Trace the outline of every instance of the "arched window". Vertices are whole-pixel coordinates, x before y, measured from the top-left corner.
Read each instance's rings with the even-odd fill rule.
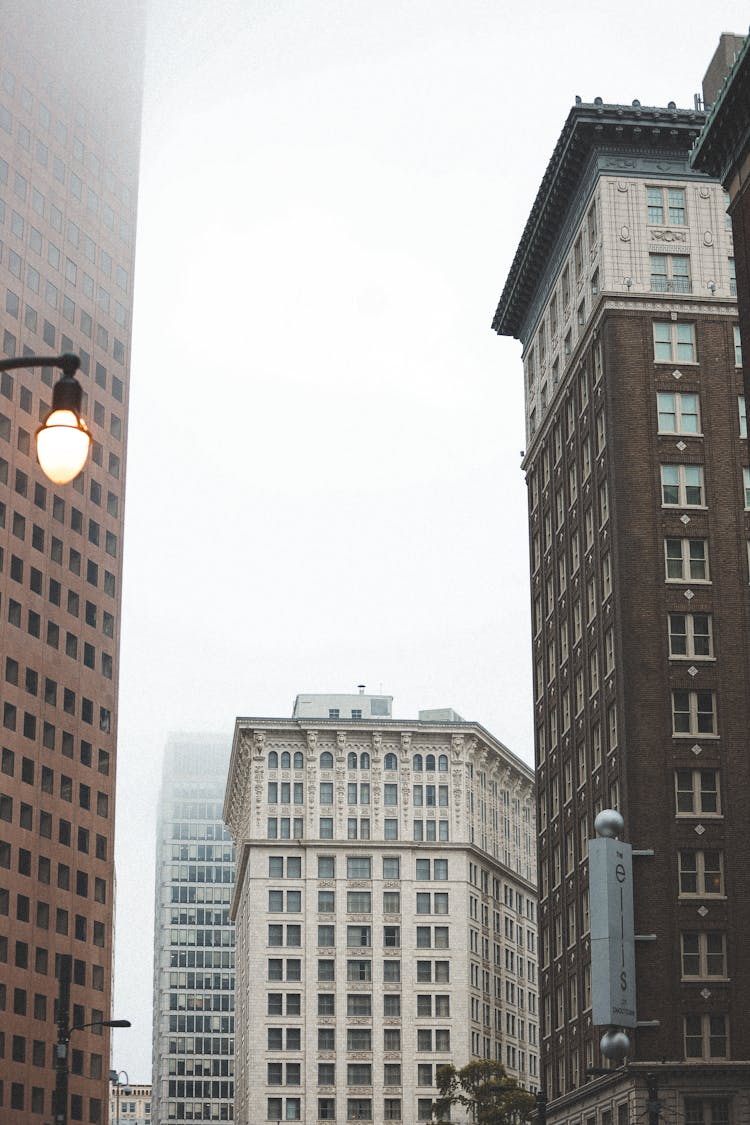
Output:
[[[349,769],[357,769],[357,755],[353,752],[349,752],[347,759],[347,765]]]
[[[435,772],[435,757],[433,754],[429,754],[426,756],[425,769],[429,771]]]
[[[320,769],[332,769],[334,764],[333,759],[333,755],[329,752],[323,752],[320,757]]]
[[[413,761],[413,768],[415,772],[422,772],[423,768],[423,759],[421,754],[415,754]]]
[[[364,770],[370,768],[370,756],[368,752],[363,752],[360,756],[360,769]]]
[[[384,770],[397,770],[397,759],[396,755],[392,753],[385,754],[384,763]]]
[[[277,752],[271,751],[268,756],[268,769],[278,769],[278,756]]]
[[[290,769],[291,760],[289,752],[283,752],[281,756],[281,769]]]
[[[440,755],[438,759],[438,768],[439,772],[448,772],[448,759],[446,755]]]
[[[294,768],[300,770],[304,768],[304,760],[302,752],[299,751],[294,753]]]

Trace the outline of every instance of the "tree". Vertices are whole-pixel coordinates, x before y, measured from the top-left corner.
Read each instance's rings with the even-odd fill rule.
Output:
[[[439,1094],[434,1104],[434,1121],[441,1124],[449,1118],[452,1107],[461,1106],[474,1125],[519,1125],[530,1122],[535,1105],[534,1097],[518,1085],[517,1081],[507,1075],[501,1063],[488,1060],[475,1060],[460,1069],[451,1064],[438,1068],[436,1076]]]

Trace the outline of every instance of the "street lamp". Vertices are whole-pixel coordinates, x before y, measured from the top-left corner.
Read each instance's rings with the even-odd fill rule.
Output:
[[[68,1109],[69,1043],[72,1032],[97,1027],[123,1028],[132,1026],[128,1019],[96,1020],[72,1025],[68,1025],[72,960],[72,956],[68,954],[60,956],[57,1031],[57,1041],[55,1045],[56,1082],[54,1098],[54,1111],[53,1118],[55,1125],[68,1125]]]
[[[120,1071],[110,1071],[110,1082],[115,1086],[116,1106],[116,1118],[115,1125],[120,1125],[120,1099],[121,1087],[125,1087],[124,1092],[128,1095],[131,1093],[130,1088],[129,1077],[126,1070]],[[125,1075],[125,1083],[121,1083],[120,1075]]]
[[[35,435],[38,461],[45,475],[55,484],[66,484],[73,480],[82,470],[88,457],[92,441],[90,432],[81,416],[82,388],[75,375],[80,366],[79,357],[68,353],[52,357],[27,356],[0,360],[0,371],[39,367],[58,367],[64,373],[53,388],[52,406]]]

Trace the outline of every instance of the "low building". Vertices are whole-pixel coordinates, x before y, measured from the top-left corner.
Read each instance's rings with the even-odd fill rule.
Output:
[[[108,1120],[111,1125],[151,1125],[152,1120],[151,1111],[151,1102],[152,1088],[151,1084],[131,1084],[126,1081],[122,1081],[110,1079],[109,1104],[109,1115]]]
[[[431,1119],[437,1067],[450,1061],[461,1067],[472,1058],[499,1059],[528,1089],[536,1089],[538,1069],[534,776],[528,767],[479,724],[458,719],[396,720],[390,717],[390,697],[299,696],[293,718],[237,718],[224,812],[237,850],[236,888],[231,911],[236,923],[236,983],[235,1120],[417,1121]],[[388,700],[387,717],[377,715],[379,700]]]

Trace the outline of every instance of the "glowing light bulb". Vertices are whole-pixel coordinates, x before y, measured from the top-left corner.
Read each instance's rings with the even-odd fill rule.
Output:
[[[79,474],[85,465],[91,446],[91,436],[85,424],[76,412],[70,409],[53,409],[47,416],[36,434],[37,455],[40,466],[47,477],[55,484],[67,484]]]

